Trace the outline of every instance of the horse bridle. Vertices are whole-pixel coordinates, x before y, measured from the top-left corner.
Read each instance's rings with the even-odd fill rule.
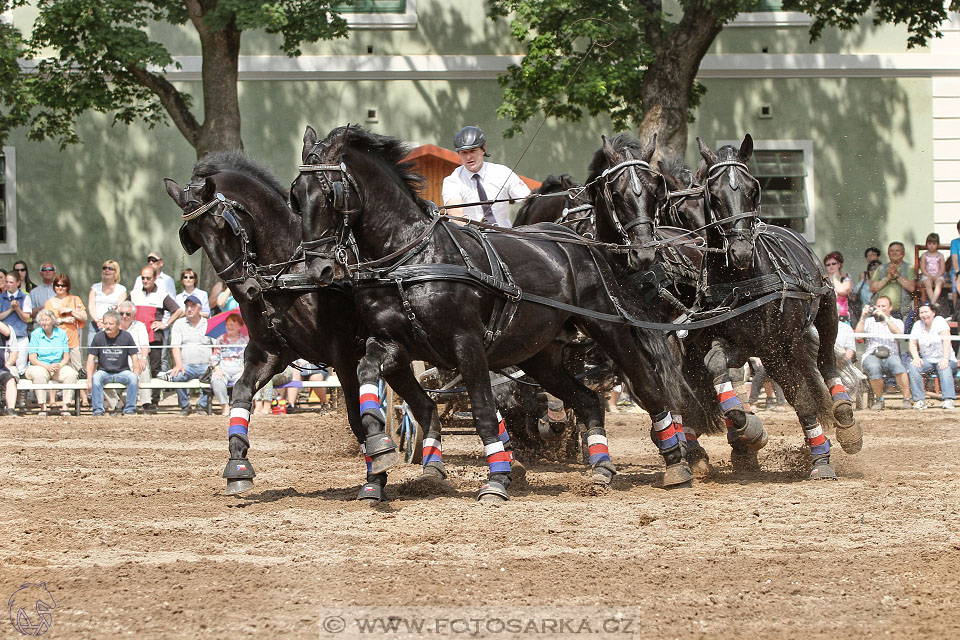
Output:
[[[597,179],[602,182],[601,193],[615,228],[620,235],[622,242],[628,245],[631,243],[628,233],[632,228],[641,224],[650,224],[652,233],[655,229],[655,224],[653,220],[649,220],[639,216],[625,223],[620,218],[616,208],[613,203],[612,194],[610,190],[611,181],[618,179],[622,172],[629,170],[631,188],[637,197],[643,192],[643,186],[636,171],[637,167],[658,178],[662,177],[660,173],[651,168],[648,162],[630,157],[629,151],[626,151],[628,159],[604,170]]]
[[[761,186],[758,180],[751,174],[747,165],[739,160],[724,160],[711,165],[708,171],[704,187],[704,205],[707,216],[707,224],[702,228],[716,227],[723,239],[723,251],[727,251],[731,242],[736,241],[742,241],[754,244],[762,228],[759,217],[760,213],[759,204],[761,197]],[[728,174],[731,188],[735,191],[739,189],[738,179],[742,173],[757,185],[756,205],[753,210],[722,218],[716,217],[711,205],[710,182],[718,178],[725,170]],[[743,220],[749,220],[749,224],[745,227],[739,226]]]

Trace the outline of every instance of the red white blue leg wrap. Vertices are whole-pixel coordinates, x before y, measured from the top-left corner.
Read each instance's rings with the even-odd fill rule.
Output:
[[[610,461],[610,458],[607,439],[604,433],[590,433],[587,437],[587,441],[589,456],[588,462],[592,466],[600,462],[606,461]]]
[[[678,414],[674,414],[673,418],[675,425],[676,434],[678,439],[682,444],[687,442],[686,432],[684,431],[682,415]],[[694,436],[694,440],[696,440],[696,436]]]
[[[727,379],[715,385],[715,388],[718,400],[722,412],[727,413],[728,411],[736,409],[743,410],[742,404],[737,396],[729,379]]]
[[[505,451],[503,442],[499,441],[484,445],[490,474],[499,473],[509,473],[511,470],[511,457],[509,452]]]
[[[361,451],[364,457],[366,468],[368,475],[371,471],[372,467],[372,459],[366,453],[366,449],[365,444],[361,443],[360,445]]]
[[[430,438],[428,437],[423,439],[422,452],[422,463],[424,467],[431,462],[437,462],[442,463],[442,448],[440,438]]]
[[[829,380],[827,385],[830,391],[830,393],[834,402],[841,401],[849,401],[851,400],[840,377]]]
[[[248,410],[240,408],[231,408],[230,415],[228,433],[228,438],[232,436],[237,435],[247,439],[250,414]]]
[[[670,412],[666,411],[653,419],[652,433],[654,440],[660,451],[665,451],[670,450],[678,445],[680,441],[678,436],[676,424]]]
[[[362,384],[360,387],[360,414],[369,413],[373,414],[381,420],[385,422],[384,415],[380,403],[378,386],[371,384]]]
[[[505,422],[499,410],[497,410],[496,414],[498,422],[498,437],[510,456],[510,461],[514,460],[512,448],[508,449],[510,442],[510,438],[505,426]]]
[[[807,443],[810,448],[812,456],[819,456],[829,454],[831,447],[830,441],[823,432],[822,426],[818,423],[809,427],[804,427],[804,431]]]

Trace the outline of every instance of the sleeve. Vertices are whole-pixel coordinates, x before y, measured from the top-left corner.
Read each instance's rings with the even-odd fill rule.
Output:
[[[873,274],[870,279],[871,282],[875,282],[883,280],[886,273],[885,265],[881,265],[875,269]]]
[[[24,313],[28,313],[32,312],[32,304],[31,299],[29,295],[25,295],[22,303],[21,308]]]
[[[86,312],[86,307],[82,300],[79,296],[74,296],[75,300],[75,309],[81,311]],[[76,325],[77,329],[82,329],[86,324],[86,320],[77,320]]]
[[[172,297],[175,297],[177,293],[176,288],[176,281],[171,277],[167,277],[169,278],[164,278],[164,287],[168,295]]]
[[[168,312],[173,313],[181,309],[180,308],[175,299],[168,294],[164,299],[163,305],[166,311],[170,311]]]
[[[960,255],[960,238],[957,238],[951,241],[950,250],[950,255]]]
[[[209,314],[211,312],[210,307],[209,300],[209,296],[207,292],[197,289],[196,291],[202,295],[200,296],[202,303],[201,312]]]
[[[530,189],[516,173],[511,172],[510,177],[510,187],[508,191],[509,197],[516,199],[524,198],[531,193]]]
[[[96,334],[91,344],[91,349],[89,353],[97,357],[99,356],[99,348],[105,346],[105,333],[101,331]]]
[[[183,325],[183,320],[179,319],[173,324],[171,336],[171,346],[182,346],[182,333],[181,329]]]
[[[903,321],[893,317],[893,321],[894,320],[896,325],[900,331],[902,333],[904,329],[904,325]]]
[[[463,199],[459,182],[454,172],[443,179],[441,195],[444,204],[453,199]]]

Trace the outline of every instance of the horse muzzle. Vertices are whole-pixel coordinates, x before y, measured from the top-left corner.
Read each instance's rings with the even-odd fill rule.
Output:
[[[656,251],[651,248],[631,248],[627,254],[627,263],[629,268],[636,271],[645,271],[650,269],[654,264],[656,257]]]
[[[262,294],[262,288],[259,282],[255,278],[249,277],[242,281],[239,287],[238,286],[240,297],[242,298],[247,302],[252,302],[259,298]]]
[[[320,286],[327,286],[333,283],[338,271],[338,265],[335,260],[321,257],[316,257],[311,260],[307,267],[307,272],[313,282]]]
[[[731,242],[727,253],[729,262],[734,268],[742,270],[752,268],[754,259],[754,246],[750,241],[743,239],[738,239]]]

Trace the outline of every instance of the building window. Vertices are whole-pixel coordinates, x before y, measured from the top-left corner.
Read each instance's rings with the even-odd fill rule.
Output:
[[[736,27],[807,26],[812,23],[812,18],[804,12],[792,11],[783,11],[783,0],[760,0],[756,5],[749,9],[743,11],[732,21],[727,25]]]
[[[352,0],[335,6],[336,10],[346,19],[350,27],[354,29],[411,29],[416,28],[418,21],[416,7],[416,0]]]
[[[15,148],[4,146],[0,158],[0,253],[11,253],[17,251],[16,230],[17,209],[16,204],[16,167]]]
[[[754,140],[754,153],[747,164],[751,173],[760,183],[761,195],[760,217],[764,222],[790,228],[800,233],[810,242],[814,242],[814,186],[812,141],[803,140],[797,141]],[[718,146],[726,144],[739,145],[740,141],[719,141]]]

